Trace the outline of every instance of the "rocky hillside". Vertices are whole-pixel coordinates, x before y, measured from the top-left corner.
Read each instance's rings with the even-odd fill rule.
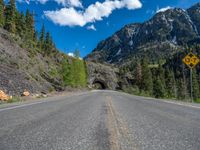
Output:
[[[20,96],[25,90],[32,94],[48,93],[54,91],[54,90],[58,91],[63,90],[68,86],[76,88],[77,87],[84,87],[86,84],[86,69],[83,61],[77,58],[70,57],[62,53],[55,49],[55,50],[46,55],[39,49],[35,48],[31,49],[32,48],[23,48],[24,42],[18,35],[10,33],[0,27],[0,90],[3,91],[9,95],[16,96]]]
[[[153,18],[143,23],[136,23],[127,25],[107,39],[99,43],[92,53],[87,56],[86,59],[87,60],[99,62],[105,62],[115,64],[123,64],[123,62],[127,62],[132,59],[146,55],[154,62],[163,59],[168,58],[172,56],[179,51],[183,49],[184,45],[196,42],[200,42],[200,2],[187,10],[182,9],[178,8],[170,9],[164,12],[157,13]]]
[[[0,82],[0,86],[1,90],[5,91],[10,95],[20,95],[24,90],[28,90],[32,93],[42,93],[40,92],[46,93],[51,91],[55,89],[61,89],[61,82],[60,84],[61,79],[58,77],[53,77],[52,73],[51,72],[58,67],[59,67],[56,61],[60,61],[58,60],[54,60],[49,57],[44,57],[39,53],[36,52],[34,53],[26,49],[24,49],[19,46],[20,41],[20,37],[17,43],[14,39],[18,37],[12,34],[11,34],[4,30],[0,28]],[[57,53],[60,55],[62,54]]]
[[[27,10],[26,13],[18,11],[14,0],[6,2],[2,1],[0,3],[0,92],[8,94],[11,96],[19,96],[25,93],[47,93],[56,90],[58,91],[70,86],[74,88],[79,87],[85,87],[87,83],[87,78],[85,62],[79,58],[79,53],[77,49],[75,52],[75,57],[70,57],[62,53],[57,49],[50,32],[46,31],[44,23],[40,32],[36,31],[35,27],[35,23],[34,14]]]

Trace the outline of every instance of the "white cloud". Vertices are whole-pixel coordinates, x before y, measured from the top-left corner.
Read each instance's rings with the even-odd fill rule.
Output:
[[[74,53],[69,52],[67,55],[71,57],[75,57],[74,54]],[[80,57],[78,59],[82,60],[84,59]]]
[[[78,11],[77,12],[74,8],[70,7],[72,8],[63,8],[59,10],[55,11],[45,11],[44,14],[56,24],[58,24],[62,26],[83,26],[85,25],[85,21],[82,15],[82,12]]]
[[[98,2],[98,1],[94,4],[89,5],[86,9],[82,11],[78,11],[74,8],[70,7],[71,8],[63,8],[59,10],[53,11],[44,11],[45,16],[51,20],[56,24],[58,24],[62,26],[83,26],[87,24],[88,23],[93,23],[93,22],[102,20],[104,17],[108,17],[112,12],[113,11],[117,9],[128,8],[126,9],[132,10],[137,9],[142,7],[142,3],[138,0],[107,0],[102,3]]]
[[[156,13],[163,12],[167,11],[168,10],[173,8],[169,6],[167,6],[167,7],[159,9],[159,7],[156,12]]]
[[[89,26],[87,26],[88,31],[89,30],[93,30],[96,31],[97,30],[93,24]]]
[[[71,57],[74,57],[74,55],[75,54],[71,53],[66,54]]]
[[[78,0],[55,0],[58,4],[62,4],[64,6],[69,6],[78,7],[82,7],[82,3]]]
[[[17,0],[17,2],[21,3],[25,3],[29,4],[30,2],[30,0]]]
[[[42,4],[44,4],[49,0],[35,0],[38,1]]]
[[[125,7],[126,7],[130,10],[138,8],[141,8],[142,7],[142,3],[138,0],[123,0],[124,5],[125,3]]]
[[[44,4],[48,2],[49,1],[54,1],[59,4],[63,6],[74,7],[82,7],[82,5],[81,1],[77,0],[16,0],[19,2],[27,2],[29,4],[30,1],[36,2],[40,2],[38,3]]]

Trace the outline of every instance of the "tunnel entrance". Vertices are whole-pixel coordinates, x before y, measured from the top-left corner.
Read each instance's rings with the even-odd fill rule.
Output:
[[[105,83],[103,81],[95,80],[93,83],[93,87],[96,89],[104,90],[108,88],[107,87]]]

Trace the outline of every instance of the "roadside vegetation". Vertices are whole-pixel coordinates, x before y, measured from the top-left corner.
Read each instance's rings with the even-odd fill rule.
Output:
[[[133,78],[130,82],[129,86],[123,88],[124,91],[133,94],[144,96],[148,96],[157,98],[174,99],[180,100],[182,101],[186,101],[190,100],[190,71],[188,67],[184,65],[181,59],[188,53],[186,52],[181,52],[173,57],[168,59],[165,63],[161,63],[153,64],[152,63],[147,56],[136,61],[132,61],[131,65],[127,66],[121,68],[121,76],[127,73],[132,73]],[[193,69],[193,77],[192,75],[193,83],[193,94],[194,102],[200,102],[200,67],[198,66]],[[191,46],[194,53],[199,54],[200,45]]]
[[[20,97],[16,96],[15,96],[11,98],[7,101],[7,103],[11,103],[23,101],[22,100]]]
[[[74,54],[75,56],[75,58],[69,61],[66,59],[65,58],[62,62],[62,69],[60,73],[61,74],[63,78],[63,82],[64,86],[70,86],[75,88],[80,87],[85,87],[87,84],[87,78],[86,65],[84,61],[80,59],[79,58],[79,52],[76,50]]]

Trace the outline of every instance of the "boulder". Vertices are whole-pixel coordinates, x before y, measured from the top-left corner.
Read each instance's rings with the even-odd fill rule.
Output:
[[[10,98],[10,96],[6,94],[6,93],[1,90],[0,91],[0,100],[4,101],[8,101]]]
[[[29,96],[30,95],[30,91],[29,93],[26,89],[22,94],[22,96]]]

